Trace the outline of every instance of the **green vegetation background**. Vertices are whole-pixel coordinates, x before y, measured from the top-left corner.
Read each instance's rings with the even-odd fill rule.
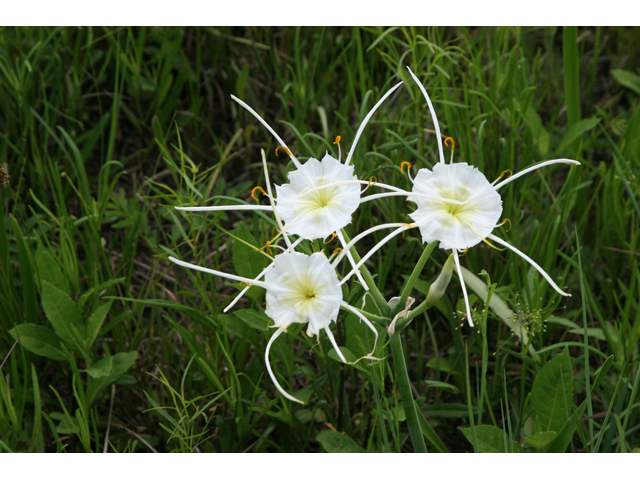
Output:
[[[259,148],[266,148],[274,183],[286,182],[287,165],[264,128],[229,99],[233,93],[262,114],[301,158],[322,156],[338,134],[348,150],[359,122],[382,94],[401,79],[407,84],[377,112],[353,156],[358,176],[411,187],[398,167],[403,160],[427,169],[437,158],[429,111],[404,69],[408,64],[425,84],[433,99],[443,133],[456,139],[455,160],[477,165],[491,181],[507,168],[517,172],[537,161],[561,157],[581,160],[582,167],[552,167],[519,179],[501,192],[512,229],[499,233],[534,259],[574,296],[562,299],[516,255],[479,245],[461,259],[475,275],[485,270],[510,315],[532,334],[533,356],[478,295],[471,298],[485,329],[472,329],[460,321],[461,290],[455,277],[439,305],[405,329],[405,350],[429,451],[555,451],[624,452],[640,447],[638,387],[640,192],[640,28],[91,28],[55,27],[0,29],[0,160],[5,187],[0,187],[0,359],[0,451],[93,451],[411,451],[403,411],[388,361],[355,367],[340,365],[325,338],[318,344],[295,327],[277,341],[271,359],[284,385],[308,401],[303,407],[281,399],[266,374],[263,355],[269,337],[262,293],[255,288],[229,315],[220,313],[238,289],[220,279],[177,268],[165,259],[169,253],[201,265],[246,274],[259,271],[261,258],[233,237],[264,247],[272,228],[259,214],[180,214],[173,206],[214,204],[234,195],[249,201],[250,188],[263,184]],[[386,296],[396,296],[423,249],[416,231],[390,242],[369,264]],[[379,222],[406,220],[410,207],[398,197],[360,208],[350,228],[353,233]],[[341,318],[336,329],[338,343],[357,353],[367,339],[354,318]],[[417,287],[423,296],[439,270],[431,263]],[[432,260],[441,265],[447,256],[437,249]],[[356,287],[348,293],[353,303],[363,295]],[[388,357],[383,335],[377,356]]]

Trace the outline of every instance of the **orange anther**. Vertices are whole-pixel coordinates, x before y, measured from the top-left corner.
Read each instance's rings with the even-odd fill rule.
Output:
[[[449,142],[451,142],[451,147],[452,153],[455,148],[455,142],[453,138],[451,137],[447,137],[446,139],[445,137],[444,144],[447,146],[449,146]]]
[[[401,172],[403,175],[404,171],[403,171],[405,164],[407,167],[408,172],[411,167],[411,164],[409,162],[405,161],[403,161],[400,166],[401,168]]]
[[[508,169],[507,169],[500,174],[499,178],[503,178],[508,172],[509,176],[509,177],[513,175],[512,171]]]
[[[373,176],[369,178],[369,182],[368,187],[370,187],[376,184],[377,182],[377,178],[374,176]]]
[[[339,144],[339,143],[341,140],[341,136],[337,135],[339,136],[336,136],[335,141],[333,142],[334,146],[335,144]]]
[[[267,195],[266,194],[265,190],[261,187],[259,186],[257,186],[252,189],[251,196],[255,201],[258,201],[258,199],[255,194],[256,191],[260,191],[263,195]]]
[[[465,255],[469,250],[469,248],[466,248],[464,252],[460,255],[458,255],[459,258]]]
[[[271,243],[270,241],[267,241],[265,247],[268,250],[269,254],[269,255],[273,255],[272,251],[270,247]]]
[[[336,235],[336,232],[333,232],[331,238],[327,241],[324,242],[324,244],[327,244],[331,242],[335,239]]]
[[[500,225],[501,226],[505,224],[506,223],[508,223],[508,227],[506,231],[507,232],[509,232],[512,226],[510,219],[506,218],[505,218]]]
[[[288,155],[292,155],[288,148],[284,146],[278,146],[275,151],[276,156],[278,155],[278,151],[281,149],[283,149],[286,153]]]

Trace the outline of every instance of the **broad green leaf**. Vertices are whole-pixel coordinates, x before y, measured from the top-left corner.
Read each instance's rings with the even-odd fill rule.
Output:
[[[133,366],[138,356],[137,351],[126,353],[122,352],[115,355],[104,358],[94,364],[89,368],[85,370],[90,375],[87,392],[87,402],[92,403],[100,392],[105,388],[119,379],[127,370]]]
[[[546,453],[563,453],[567,450],[578,424],[577,420],[581,418],[587,405],[586,399],[577,410],[572,415],[558,433],[556,437],[546,449]]]
[[[328,453],[364,453],[365,451],[352,439],[348,435],[331,430],[324,430],[317,435],[316,439]]]
[[[526,437],[525,442],[527,444],[539,451],[545,451],[546,449],[553,441],[557,436],[557,432],[553,431],[543,432],[536,433],[530,436]]]
[[[60,347],[61,341],[54,331],[40,325],[26,323],[18,325],[9,332],[15,340],[21,334],[20,343],[23,347],[32,352],[39,355],[56,360],[64,360],[65,356]]]
[[[232,258],[234,269],[237,275],[247,278],[256,278],[269,263],[269,259],[264,255],[258,251],[259,247],[257,241],[244,224],[240,227],[232,231],[231,234],[237,237],[234,241],[232,253]]]
[[[35,260],[37,271],[40,279],[48,282],[64,291],[66,294],[70,296],[70,291],[69,284],[58,265],[53,258],[50,253],[41,246],[36,250]]]
[[[264,314],[260,314],[254,310],[248,309],[241,309],[233,312],[233,316],[234,315],[248,326],[256,330],[263,330],[267,329],[270,321],[269,317]]]
[[[621,69],[613,69],[611,72],[616,80],[619,84],[632,90],[636,93],[640,95],[640,76],[630,71]]]
[[[475,431],[479,453],[496,453],[517,452],[521,450],[517,442],[513,441],[511,445],[505,445],[505,434],[502,429],[491,425],[481,425],[475,427]],[[472,427],[459,428],[460,429],[468,441],[472,443]],[[509,441],[508,436],[506,436],[507,442]]]
[[[592,117],[592,118],[581,120],[570,126],[567,132],[560,143],[556,151],[555,157],[564,151],[577,139],[585,133],[599,124],[600,119],[596,117]]]
[[[541,158],[546,158],[549,149],[550,141],[550,137],[549,133],[543,125],[540,117],[536,111],[530,106],[529,106],[523,116],[525,123],[531,132],[533,140],[537,147]]]
[[[542,368],[534,380],[530,396],[531,414],[535,421],[534,428],[534,433],[554,431],[559,432],[567,421],[572,410],[573,380],[571,369],[571,361],[567,347],[561,353],[557,355]]]
[[[87,333],[86,342],[89,348],[93,345],[93,343],[97,337],[103,324],[107,314],[110,309],[112,304],[112,300],[111,300],[96,309],[89,318],[87,322]]]
[[[82,314],[78,307],[66,293],[43,279],[42,284],[42,302],[45,313],[59,337],[64,341],[68,348],[76,353],[83,355],[85,350],[84,340],[86,337],[86,330],[83,323]]]

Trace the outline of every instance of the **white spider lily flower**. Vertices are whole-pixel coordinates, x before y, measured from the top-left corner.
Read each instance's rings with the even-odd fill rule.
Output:
[[[246,103],[232,95],[231,98],[253,115],[275,138],[281,148],[286,151],[297,169],[288,174],[289,183],[281,186],[276,186],[277,204],[287,231],[308,240],[326,238],[335,232],[344,249],[346,243],[340,230],[351,223],[352,215],[359,205],[361,192],[358,183],[367,183],[358,179],[350,162],[358,141],[370,119],[378,108],[404,82],[400,82],[393,87],[377,102],[364,119],[357,132],[344,164],[327,153],[321,161],[311,157],[303,166],[297,159],[283,141],[265,120]],[[358,270],[355,273],[366,291],[368,287]],[[347,257],[354,268],[355,262],[351,254],[347,251]]]
[[[428,243],[436,241],[440,242],[440,248],[453,250],[456,269],[461,283],[469,324],[473,326],[468,297],[460,268],[459,253],[464,252],[469,248],[489,239],[515,252],[536,269],[559,294],[566,296],[571,296],[562,291],[543,269],[528,256],[491,233],[493,229],[503,224],[498,222],[502,213],[502,200],[498,192],[500,188],[526,173],[548,165],[559,163],[580,165],[576,160],[559,159],[542,162],[532,166],[498,183],[502,176],[491,184],[478,169],[465,163],[445,163],[439,124],[431,101],[423,85],[407,66],[412,77],[418,85],[426,100],[435,126],[440,161],[431,170],[421,169],[413,180],[413,189],[406,199],[417,204],[417,210],[410,215],[419,228],[424,242]],[[396,192],[391,192],[383,195],[390,195]],[[452,140],[452,157],[454,144]]]
[[[266,273],[264,282],[194,265],[169,256],[169,260],[181,266],[211,274],[234,281],[243,282],[266,289],[267,314],[274,322],[274,327],[278,329],[271,337],[266,347],[265,358],[268,372],[277,389],[288,399],[299,403],[303,403],[285,391],[278,382],[272,370],[269,359],[270,348],[274,341],[293,323],[308,323],[307,334],[311,336],[320,334],[321,329],[325,331],[341,360],[346,363],[345,359],[337,345],[329,327],[332,322],[336,322],[340,308],[344,304],[341,286],[334,268],[324,254],[319,252],[309,256],[298,252],[287,251],[274,257],[273,266]]]
[[[321,161],[311,158],[306,163],[296,170],[289,173],[289,183],[281,186],[276,186],[277,200],[278,209],[289,233],[301,236],[310,240],[325,238],[338,231],[350,223],[352,215],[359,205],[360,201],[360,187],[357,183],[348,181],[357,180],[354,171],[354,166],[342,164],[327,153]],[[339,183],[344,183],[321,189],[315,188],[324,185]]]

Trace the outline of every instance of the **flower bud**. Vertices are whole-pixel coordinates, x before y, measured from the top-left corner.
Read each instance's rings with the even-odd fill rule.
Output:
[[[433,306],[443,295],[451,279],[454,266],[454,257],[455,253],[452,253],[447,259],[439,276],[431,285],[427,297],[426,302],[429,306]]]

